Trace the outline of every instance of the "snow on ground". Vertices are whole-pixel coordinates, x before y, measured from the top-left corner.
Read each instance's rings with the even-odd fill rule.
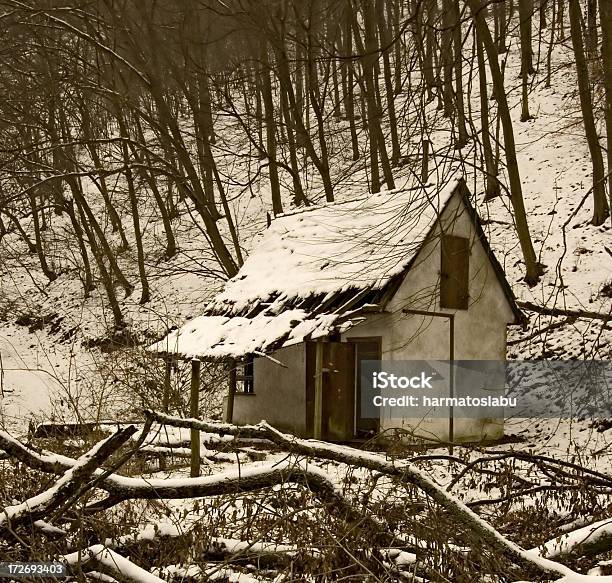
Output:
[[[520,123],[516,49],[511,52],[506,69],[527,212],[536,251],[549,270],[539,285],[529,290],[522,282],[523,268],[506,196],[482,204],[482,178],[475,179],[468,163],[463,166],[468,185],[475,193],[478,210],[487,223],[485,229],[516,293],[521,298],[549,305],[555,302],[563,307],[607,312],[611,298],[601,295],[603,285],[611,280],[612,266],[603,246],[610,233],[609,221],[602,227],[590,227],[590,198],[566,228],[566,247],[564,252],[562,225],[568,220],[590,187],[590,162],[575,93],[575,74],[572,67],[562,66],[571,59],[569,47],[561,45],[556,48],[553,61],[560,64],[553,73],[551,89],[535,85],[530,97],[532,120]],[[138,306],[139,288],[122,301],[129,320],[137,332],[146,332],[153,338],[160,338],[170,329],[196,316],[223,282],[211,276],[212,262],[201,234],[198,216],[183,207],[175,225],[180,254],[170,261],[160,261],[159,247],[152,247],[162,236],[160,224],[154,221],[147,221],[148,263],[152,288],[152,301],[146,306]],[[36,257],[20,258],[17,266],[15,252],[10,260],[5,259],[7,271],[3,275],[3,295],[22,309],[60,314],[64,331],[76,327],[81,338],[94,338],[102,336],[112,320],[97,294],[84,302],[79,282],[70,271],[48,286],[37,274]],[[245,249],[251,249],[255,235],[265,229],[265,214],[269,207],[264,173],[254,197],[244,196],[232,202],[238,216],[237,223]],[[427,109],[432,121],[433,160],[441,166],[429,179],[435,184],[437,173],[447,174],[451,166],[461,166],[461,156],[469,162],[474,153],[470,144],[462,153],[448,151],[448,120],[441,119],[432,102]],[[338,200],[360,198],[367,192],[368,176],[362,161],[352,165],[343,160],[333,165]],[[232,157],[222,153],[222,146],[236,146],[231,121],[220,119],[219,139],[221,164],[226,161],[229,167],[223,171],[238,183],[247,170],[239,166],[229,172]],[[132,249],[121,260],[132,282],[137,282]],[[402,188],[411,170],[406,166],[396,170],[396,187]],[[584,323],[566,327],[573,345],[583,331]],[[322,195],[316,177],[309,176],[310,196],[316,200]],[[611,342],[609,331],[605,330],[599,339],[588,339],[603,348]],[[478,93],[474,85],[471,96],[471,105],[475,119],[479,108]],[[405,143],[406,154],[419,154],[413,143]],[[422,103],[409,103],[410,96],[403,94],[397,100],[406,99],[410,111]],[[572,346],[566,356],[581,356],[580,350]],[[551,332],[551,341],[563,335],[563,331]],[[290,192],[285,190],[286,211],[289,207]],[[444,158],[450,154],[456,158],[452,164]],[[62,243],[59,239],[55,244],[59,255]],[[129,218],[125,217],[126,230],[130,229]],[[536,356],[535,351],[527,350],[527,355]],[[556,356],[561,356],[558,346],[554,351]],[[344,121],[331,121],[341,127]],[[26,267],[35,275],[26,274]]]
[[[21,432],[26,428],[29,420],[49,417],[53,410],[52,401],[60,398],[64,384],[65,374],[70,367],[70,356],[62,353],[63,344],[56,347],[46,346],[47,350],[43,349],[43,341],[39,340],[38,334],[24,334],[23,328],[7,324],[0,329],[0,355],[1,361],[0,374],[2,379],[0,407],[0,427]]]
[[[531,121],[520,122],[520,84],[518,77],[517,45],[515,41],[507,58],[506,75],[528,218],[536,251],[548,269],[540,284],[530,289],[522,282],[523,268],[506,195],[484,204],[482,179],[471,172],[472,145],[460,153],[448,150],[449,124],[436,110],[436,102],[428,104],[434,164],[439,166],[430,178],[448,175],[451,167],[462,166],[493,248],[518,298],[543,304],[608,313],[612,300],[603,287],[612,281],[612,260],[603,247],[610,238],[610,221],[599,227],[589,226],[591,198],[578,208],[591,184],[591,168],[576,93],[575,73],[569,44],[558,44],[553,54],[552,88],[543,87],[543,73],[539,74],[530,96]],[[84,300],[81,285],[72,268],[61,274],[58,280],[49,285],[41,275],[35,256],[26,256],[16,237],[6,236],[0,246],[0,353],[2,357],[4,395],[0,403],[4,426],[23,432],[31,416],[74,418],[75,403],[97,400],[85,394],[102,383],[101,363],[106,359],[100,351],[83,346],[82,341],[103,337],[112,321],[99,290]],[[159,242],[164,238],[160,223],[150,219],[142,209],[153,300],[145,306],[138,305],[139,287],[121,303],[138,340],[146,343],[164,336],[170,330],[196,317],[224,282],[216,273],[201,232],[201,220],[184,205],[174,222],[180,253],[170,261],[161,261]],[[576,320],[557,327],[564,319],[532,315],[530,329],[509,328],[509,358],[610,358],[612,344],[612,327],[595,320]],[[218,117],[218,153],[222,174],[231,182],[228,192],[245,252],[249,250],[265,227],[265,213],[271,209],[264,162],[260,165],[262,179],[254,185],[252,196],[237,196],[250,170],[230,155],[245,150],[229,118]],[[369,179],[363,159],[353,164],[341,154],[332,169],[338,201],[364,197]],[[72,250],[66,248],[66,241],[47,232],[50,250],[69,267]],[[132,283],[138,281],[133,248],[119,259]],[[309,172],[307,180],[311,200],[322,201],[322,189],[315,173]],[[407,92],[398,97],[398,110],[408,108],[411,120],[422,102],[412,103]],[[478,83],[472,83],[470,105],[475,120],[479,110]],[[405,138],[403,154],[418,158],[419,143]],[[396,169],[396,188],[408,183],[409,166]],[[31,333],[32,325],[15,324],[43,316],[50,321]],[[283,191],[286,212],[291,210],[289,189]],[[345,120],[329,120],[333,125],[347,129]],[[130,215],[123,213],[126,229],[130,231]],[[465,51],[468,55],[472,43],[468,38]],[[117,244],[116,235],[109,235],[112,244]],[[536,331],[553,326],[541,335]],[[341,152],[337,142],[330,147]],[[85,188],[96,189],[85,181]]]
[[[579,210],[578,205],[591,186],[591,166],[578,106],[574,68],[563,64],[571,60],[570,47],[561,45],[555,49],[552,88],[535,86],[529,98],[533,120],[520,123],[518,68],[515,42],[506,70],[526,206],[536,252],[548,269],[540,284],[530,289],[522,282],[523,268],[506,196],[483,204],[481,179],[475,180],[466,164],[466,181],[476,196],[476,203],[493,248],[518,298],[542,304],[608,313],[612,298],[604,293],[604,285],[612,281],[612,261],[603,248],[610,245],[610,221],[600,227],[590,226],[590,198]],[[85,300],[75,271],[64,272],[52,285],[41,278],[35,257],[23,257],[23,250],[7,237],[0,247],[0,345],[1,367],[0,426],[23,435],[30,419],[53,418],[74,419],[75,405],[90,408],[105,395],[92,395],[92,387],[100,386],[103,355],[98,349],[87,349],[81,341],[103,337],[111,319],[99,293]],[[148,266],[151,274],[152,300],[147,306],[138,306],[139,290],[121,301],[129,320],[146,343],[165,335],[170,329],[198,316],[203,306],[224,283],[210,273],[211,261],[196,219],[184,207],[175,223],[180,253],[170,261],[159,261],[159,249],[151,243],[164,237],[159,224],[148,221]],[[528,451],[582,464],[594,470],[610,473],[612,450],[612,429],[599,430],[588,421],[545,419],[509,420],[505,431],[517,441],[466,453],[462,448],[454,449],[472,460],[486,453],[513,450]],[[533,316],[529,330],[509,329],[510,358],[610,358],[612,343],[612,327],[599,321],[580,320],[553,327],[564,319]],[[265,227],[265,212],[270,210],[270,195],[264,179],[255,185],[254,197],[232,202],[238,213],[237,226],[247,250]],[[260,582],[264,578],[230,571],[213,564],[203,567],[176,565],[155,574],[135,573],[154,582],[171,573],[246,583]],[[337,164],[336,179],[344,175],[336,190],[339,201],[363,196],[367,189],[367,174],[361,161],[351,166]],[[209,507],[194,508],[194,501],[165,501],[162,532],[175,533],[177,516],[185,528],[201,518]],[[155,432],[146,445],[151,448],[183,447],[189,441],[189,430],[169,429]],[[440,164],[447,153],[448,122],[441,119],[430,135]],[[459,470],[442,461],[427,465],[427,471],[439,484],[448,485]],[[236,464],[224,455],[203,466],[204,473],[236,471]],[[467,488],[460,490],[464,501],[503,495],[502,490],[493,486],[485,493]],[[339,486],[345,482],[347,468],[340,465],[320,464]],[[99,545],[91,548],[90,553],[109,565],[122,559]],[[153,517],[145,514],[133,529],[144,538],[151,534]],[[133,250],[121,259],[131,281],[137,281]],[[153,479],[186,478],[187,468],[153,473]],[[232,134],[218,131],[219,146],[231,151]],[[309,176],[312,199],[321,199],[321,190],[316,178]],[[216,438],[202,434],[202,454],[208,454]],[[563,582],[606,581],[594,576],[566,577]],[[403,168],[397,172],[396,187],[401,188],[410,170]],[[213,511],[229,515],[242,505],[238,499],[232,505]],[[266,465],[279,460],[284,456],[266,451]],[[471,97],[474,118],[479,108],[476,86]],[[36,331],[35,318],[46,315],[49,321]],[[433,448],[427,454],[448,454],[448,448]],[[246,173],[243,167],[232,179],[239,183]],[[429,106],[431,119],[439,118],[434,103]],[[520,341],[553,324],[548,332]],[[231,541],[236,534],[229,528],[223,537]],[[463,154],[467,160],[473,155],[469,146]],[[403,452],[402,457],[415,456],[414,452]],[[58,253],[65,252],[57,240]],[[103,410],[92,409],[104,418]],[[286,204],[291,194],[285,189]],[[57,332],[50,330],[57,321]],[[562,504],[553,509],[563,512]]]

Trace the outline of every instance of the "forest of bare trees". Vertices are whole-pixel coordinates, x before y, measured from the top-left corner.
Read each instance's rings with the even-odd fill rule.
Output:
[[[449,360],[467,334],[485,346],[494,331],[507,359],[609,359],[612,285],[609,268],[612,197],[612,0],[0,0],[0,578],[5,561],[59,560],[73,580],[111,583],[328,581],[540,583],[612,582],[612,422],[601,404],[612,395],[609,384],[572,419],[505,416],[503,437],[464,444],[449,430],[447,441],[422,439],[402,425],[332,443],[319,430],[309,439],[272,421],[234,423],[234,398],[254,396],[254,359],[290,368],[263,348],[222,357],[151,350],[153,342],[201,318],[227,320],[226,312],[201,316],[206,301],[226,280],[241,281],[260,233],[274,233],[289,212],[297,228],[306,208],[350,201],[357,209],[367,193],[423,193],[438,190],[460,173],[471,215],[505,302],[517,303],[512,329],[472,315],[464,336],[455,335],[454,314],[401,308],[401,317],[427,313],[448,323]],[[356,319],[385,307],[370,302],[373,283],[335,298],[326,289],[283,306],[283,316],[314,301]],[[313,379],[312,417],[323,417],[323,374],[336,371],[316,347],[299,379]],[[271,252],[305,246],[304,258],[337,227],[332,217],[319,239],[277,237]],[[235,313],[240,322],[269,309],[282,290],[275,289]],[[400,210],[386,233],[417,228]],[[320,265],[343,283],[328,252]],[[442,252],[429,264],[442,280]],[[233,342],[213,329],[211,345]],[[315,328],[300,340],[321,346]],[[367,228],[367,242],[386,236]],[[358,401],[342,404],[354,418]],[[569,396],[552,392],[548,397],[557,404]],[[362,271],[381,259],[372,252]],[[485,309],[502,311],[506,305],[490,302]],[[414,295],[435,298],[429,287]],[[549,405],[535,386],[534,399]],[[392,250],[404,258],[408,244]],[[352,376],[346,392],[358,389]]]
[[[163,238],[157,240],[157,260],[168,260],[178,252],[174,220],[185,203],[206,242],[210,273],[223,279],[234,276],[243,261],[244,248],[236,218],[236,200],[252,194],[253,185],[265,179],[266,202],[274,215],[292,206],[331,201],[356,169],[366,169],[370,191],[394,188],[397,172],[409,172],[427,182],[432,151],[475,169],[487,198],[507,197],[511,206],[528,284],[535,284],[542,272],[530,234],[507,91],[519,82],[522,88],[522,124],[530,120],[530,94],[533,83],[551,83],[551,53],[558,44],[572,42],[584,129],[592,161],[592,224],[601,225],[609,215],[611,131],[606,144],[599,138],[595,119],[602,111],[608,130],[612,127],[611,8],[606,0],[583,2],[576,0],[511,0],[506,2],[411,0],[214,1],[190,0],[178,2],[72,2],[1,0],[2,30],[0,68],[0,233],[17,232],[49,281],[68,269],[79,275],[86,295],[99,285],[104,289],[117,331],[125,326],[118,294],[130,294],[137,287],[141,304],[150,300],[147,247],[142,242],[147,223],[154,219],[163,224]],[[520,30],[521,79],[506,77],[504,56],[511,33]],[[432,143],[429,133],[442,123],[450,130],[444,143]],[[137,261],[138,271],[127,275],[120,256],[129,251]],[[473,111],[469,93],[476,84],[480,87],[480,111]],[[477,69],[470,71],[466,53],[477,54]]]

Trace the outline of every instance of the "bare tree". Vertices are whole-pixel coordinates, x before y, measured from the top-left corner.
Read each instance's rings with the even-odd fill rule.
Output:
[[[585,56],[581,22],[581,12],[579,0],[569,0],[569,13],[571,32],[571,38],[575,56],[580,102],[586,137],[591,157],[593,172],[593,208],[592,225],[602,225],[609,213],[605,192],[605,174],[602,154],[594,119],[589,74]]]
[[[480,36],[487,55],[499,111],[503,128],[507,170],[510,182],[510,198],[514,212],[516,227],[526,269],[525,281],[530,285],[536,285],[543,270],[537,261],[530,233],[524,204],[520,174],[517,160],[514,133],[501,72],[497,58],[497,52],[482,10],[482,3],[478,0],[467,0],[475,22],[476,34]]]

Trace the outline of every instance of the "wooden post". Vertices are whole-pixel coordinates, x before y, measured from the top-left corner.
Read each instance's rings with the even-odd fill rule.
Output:
[[[314,413],[313,436],[316,439],[321,439],[322,435],[322,419],[323,397],[323,343],[319,341],[316,345],[315,372],[315,392]]]
[[[200,379],[200,368],[201,362],[197,359],[191,360],[191,382],[190,405],[190,416],[193,418],[199,418],[199,401]],[[191,444],[191,477],[198,477],[200,474],[200,430],[191,428],[190,432]]]
[[[164,375],[163,395],[162,400],[162,409],[164,413],[169,413],[169,408],[171,385],[171,374],[172,360],[170,357],[166,357],[164,361],[165,366]]]
[[[229,386],[227,403],[226,418],[226,423],[233,423],[234,396],[236,391],[237,377],[236,364],[236,360],[232,358],[228,360],[229,370]]]
[[[450,368],[449,391],[451,400],[455,395],[455,382],[454,384],[455,377],[455,364],[454,362],[455,358],[454,349],[455,339],[454,341],[455,332],[454,325],[455,323],[453,314],[449,319],[449,352]],[[449,455],[453,455],[454,451],[453,441],[454,443],[454,408],[451,404],[449,412]]]
[[[173,362],[171,356],[166,356],[164,359],[164,379],[162,401],[162,411],[169,414],[169,409],[171,385],[171,370]],[[160,454],[159,458],[159,467],[160,471],[164,471],[167,469],[166,458],[165,454]]]

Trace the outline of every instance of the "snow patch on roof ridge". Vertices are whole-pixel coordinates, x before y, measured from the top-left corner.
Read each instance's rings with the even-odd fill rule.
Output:
[[[355,203],[371,201],[375,197],[383,197],[396,194],[421,191],[426,192],[435,189],[438,185],[431,183],[412,185],[413,180],[393,189],[383,190],[373,193],[369,193],[348,199],[336,200],[329,202],[326,201],[315,205],[298,207],[278,214],[272,218],[272,224],[276,221],[280,219],[331,207],[338,207],[344,205],[349,205]],[[449,179],[439,193],[446,192],[452,193],[462,179],[462,177]]]

